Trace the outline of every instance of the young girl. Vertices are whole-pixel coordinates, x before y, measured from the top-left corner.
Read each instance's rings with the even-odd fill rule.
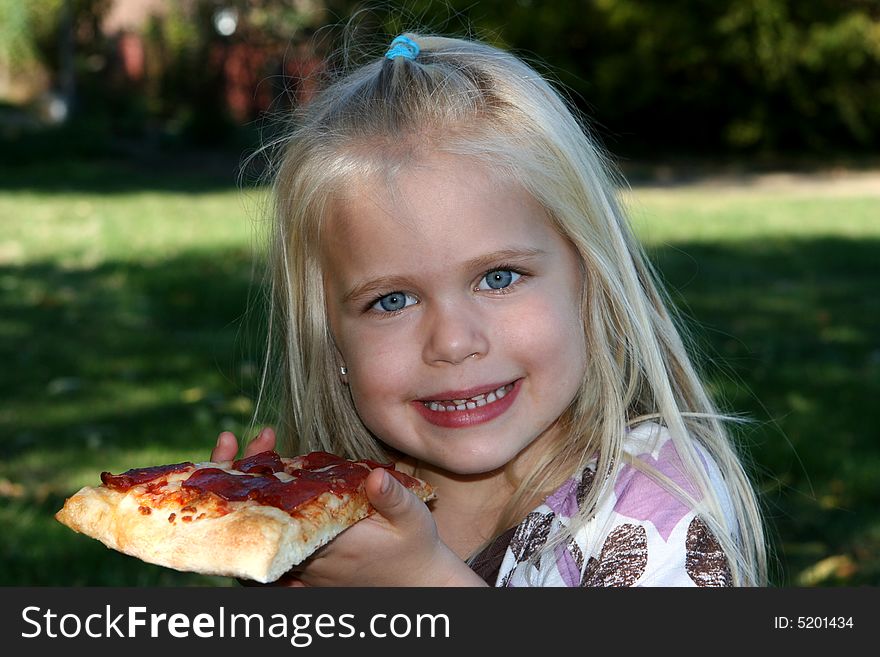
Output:
[[[723,421],[700,382],[647,263],[626,222],[604,160],[571,109],[539,74],[512,55],[481,43],[408,33],[394,40],[386,54],[334,82],[297,115],[274,174],[275,226],[270,260],[284,395],[280,425],[293,454],[316,450],[387,461],[437,487],[439,497],[427,506],[377,469],[365,484],[376,514],[349,529],[289,575],[295,585],[544,586],[695,586],[763,585],[767,574],[762,528],[755,495],[725,432]],[[211,458],[232,459],[238,450],[234,435],[223,433]],[[275,433],[267,428],[246,448],[246,455],[274,447]]]

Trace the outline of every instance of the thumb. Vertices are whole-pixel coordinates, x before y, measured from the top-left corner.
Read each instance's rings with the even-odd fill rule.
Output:
[[[414,504],[421,501],[398,482],[385,468],[375,468],[366,479],[365,486],[368,498],[376,511],[393,524],[400,524],[418,508]]]

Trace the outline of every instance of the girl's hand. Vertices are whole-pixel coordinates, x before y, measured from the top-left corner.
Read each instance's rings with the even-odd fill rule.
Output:
[[[365,484],[368,497],[377,513],[353,525],[303,563],[298,566],[278,584],[301,586],[487,586],[485,582],[479,577],[440,539],[433,517],[425,504],[381,468],[376,468],[368,477]]]
[[[215,462],[224,461],[235,460],[238,452],[238,446],[236,437],[232,432],[226,431],[220,433],[215,447],[211,453],[210,460]],[[263,451],[275,449],[276,443],[276,438],[274,430],[270,427],[266,427],[261,430],[258,435],[249,442],[245,448],[243,458],[259,453]]]

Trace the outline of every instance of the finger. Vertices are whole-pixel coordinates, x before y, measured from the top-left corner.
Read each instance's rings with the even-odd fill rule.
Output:
[[[270,427],[265,427],[260,431],[256,437],[252,439],[245,448],[244,455],[246,457],[268,450],[274,450],[276,445],[276,438],[274,430]]]
[[[211,453],[210,460],[216,462],[223,461],[234,460],[238,451],[237,439],[233,433],[228,431],[224,431],[219,434],[217,442],[214,449]]]
[[[298,576],[294,575],[284,575],[275,582],[275,586],[290,587],[307,587],[308,585],[303,582]]]
[[[377,468],[370,473],[365,483],[368,498],[376,511],[393,524],[403,524],[415,514],[422,512],[420,500],[403,486],[383,468]]]
[[[263,583],[248,579],[236,578],[236,580],[241,586],[246,587],[305,587],[309,586],[296,577],[291,575],[284,575],[280,578],[272,582]]]

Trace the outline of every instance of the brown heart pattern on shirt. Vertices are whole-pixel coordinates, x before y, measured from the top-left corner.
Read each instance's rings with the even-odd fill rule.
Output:
[[[647,534],[643,526],[631,524],[624,524],[613,530],[605,540],[598,560],[592,557],[588,561],[581,582],[581,587],[622,587],[633,586],[645,571],[648,553]]]
[[[521,563],[526,561],[534,555],[545,543],[548,537],[555,514],[532,512],[527,515],[517,528],[510,542],[510,547],[517,563]]]
[[[586,468],[583,473],[582,477],[576,488],[576,501],[579,509],[583,508],[585,499],[591,488],[595,477],[595,473],[591,468]]]
[[[732,577],[728,562],[719,542],[702,520],[695,517],[691,522],[688,529],[686,541],[686,571],[691,579],[700,587],[726,587],[732,585]]]

